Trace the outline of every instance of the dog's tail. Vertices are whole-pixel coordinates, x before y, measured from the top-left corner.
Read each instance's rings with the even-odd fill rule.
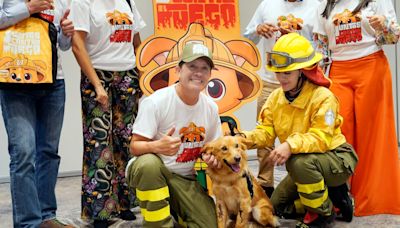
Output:
[[[269,224],[273,227],[279,227],[281,225],[279,221],[279,218],[276,216],[272,215],[269,220]]]
[[[279,227],[280,225],[279,219],[276,215],[275,217],[269,207],[266,208],[262,208],[261,210],[258,208],[253,208],[252,214],[254,219],[259,223],[264,226],[266,226],[268,225],[272,227]]]

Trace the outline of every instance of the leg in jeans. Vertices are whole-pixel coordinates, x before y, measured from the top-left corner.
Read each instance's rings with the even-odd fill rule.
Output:
[[[39,201],[35,180],[35,167],[34,167],[36,148],[35,136],[37,120],[36,117],[36,101],[40,95],[39,91],[27,91],[1,90],[0,93],[2,112],[8,137],[8,146],[10,157],[10,183],[12,199],[13,213],[13,219],[14,227],[28,227],[37,228],[42,221],[41,211]]]
[[[42,219],[45,220],[51,219],[56,217],[57,203],[55,193],[55,188],[60,160],[58,153],[59,141],[63,122],[65,101],[65,87],[64,80],[57,80],[54,89],[46,91],[40,99],[37,104],[36,151],[36,185],[42,212]]]

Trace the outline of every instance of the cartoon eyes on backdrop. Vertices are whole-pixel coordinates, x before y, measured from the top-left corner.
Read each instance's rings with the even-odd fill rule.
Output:
[[[260,77],[255,73],[261,66],[260,55],[255,45],[250,41],[240,36],[240,28],[236,28],[239,34],[229,33],[224,36],[224,41],[214,36],[210,30],[204,27],[202,23],[193,22],[186,25],[187,29],[182,31],[181,37],[176,38],[176,33],[170,36],[166,33],[159,35],[154,35],[145,40],[139,48],[137,55],[137,67],[142,73],[140,80],[140,87],[145,95],[150,95],[155,91],[173,84],[178,81],[178,76],[175,71],[176,64],[177,65],[185,43],[195,42],[202,43],[212,50],[214,63],[217,70],[212,70],[211,76],[204,92],[208,96],[212,98],[218,105],[224,133],[231,133],[235,130],[240,129],[240,125],[233,112],[241,107],[245,104],[255,99],[261,90],[262,84]],[[214,26],[211,30],[217,33]]]

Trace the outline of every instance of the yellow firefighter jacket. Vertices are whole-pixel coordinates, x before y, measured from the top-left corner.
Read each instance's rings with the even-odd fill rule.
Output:
[[[299,95],[293,102],[289,102],[284,95],[282,88],[277,89],[270,95],[259,114],[258,125],[254,130],[243,132],[248,139],[252,140],[254,144],[253,148],[261,148],[273,146],[277,136],[281,143],[286,142],[290,145],[292,154],[317,152],[322,153],[334,149],[347,141],[341,132],[340,127],[344,119],[338,113],[339,105],[337,99],[330,90],[324,87],[316,85],[306,80],[303,88]]]

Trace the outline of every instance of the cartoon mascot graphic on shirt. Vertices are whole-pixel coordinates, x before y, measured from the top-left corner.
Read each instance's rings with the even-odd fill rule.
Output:
[[[184,46],[187,43],[195,42],[205,44],[212,52],[216,69],[212,70],[210,79],[204,93],[211,98],[217,103],[223,124],[224,133],[230,133],[239,128],[237,119],[232,113],[246,103],[256,98],[261,88],[261,80],[255,72],[259,69],[261,61],[257,49],[254,44],[244,39],[235,39],[224,42],[214,37],[209,30],[204,28],[202,24],[194,22],[190,24],[186,32],[178,41],[167,37],[155,36],[151,37],[140,46],[137,57],[137,63],[139,70],[143,72],[140,81],[140,86],[144,94],[148,95],[159,89],[163,88],[176,83],[179,78],[174,69],[177,65]]]
[[[112,27],[112,34],[110,37],[110,42],[115,42],[119,43],[124,42],[131,42],[132,38],[132,30],[134,21],[129,16],[127,13],[124,13],[117,10],[112,11],[114,12],[110,12],[106,13],[106,17],[109,23]]]
[[[111,13],[107,13],[106,16],[108,20],[108,22],[112,25],[118,25],[133,24],[132,20],[129,18],[128,14],[120,12],[121,11],[115,10]]]
[[[205,128],[203,127],[198,127],[192,122],[191,122],[188,127],[183,127],[179,132],[180,138],[184,148],[182,153],[178,155],[177,159],[175,160],[178,162],[186,162],[195,161],[200,155],[200,151],[203,146],[205,138]]]
[[[353,42],[357,42],[362,40],[361,21],[361,16],[360,12],[354,15],[353,14],[350,10],[346,9],[341,13],[339,13],[333,16],[333,23],[335,27],[336,44],[345,44]]]

